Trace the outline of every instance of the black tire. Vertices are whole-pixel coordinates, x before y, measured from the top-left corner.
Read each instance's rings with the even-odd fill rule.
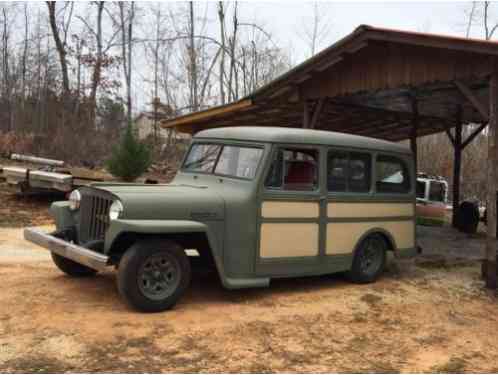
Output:
[[[75,277],[86,277],[93,276],[98,272],[93,269],[80,264],[69,259],[61,256],[52,252],[51,255],[53,261],[58,268],[63,272],[70,276]]]
[[[477,232],[479,221],[479,212],[478,205],[472,202],[465,201],[460,204],[458,211],[457,220],[457,228],[464,233],[473,234]]]
[[[182,296],[190,283],[191,269],[189,260],[183,249],[175,243],[167,240],[143,240],[134,244],[128,249],[120,260],[117,276],[117,283],[120,294],[129,305],[138,310],[145,312],[157,312],[171,309]]]
[[[356,283],[369,283],[375,281],[381,275],[385,268],[386,262],[386,257],[387,245],[385,240],[381,235],[373,234],[365,238],[360,244],[356,250],[354,256],[352,267],[349,273],[349,278]]]

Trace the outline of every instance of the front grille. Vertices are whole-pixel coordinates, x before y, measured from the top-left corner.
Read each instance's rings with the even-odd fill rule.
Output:
[[[82,195],[80,206],[80,232],[79,239],[81,244],[94,240],[103,240],[109,225],[109,219],[108,214],[110,206],[113,201],[105,192],[91,192],[85,191]]]

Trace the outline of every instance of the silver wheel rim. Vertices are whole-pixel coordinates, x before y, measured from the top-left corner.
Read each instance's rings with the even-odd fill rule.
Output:
[[[147,257],[140,267],[137,276],[137,283],[142,294],[149,299],[154,300],[162,300],[172,295],[177,289],[180,283],[181,269],[180,265],[176,258],[170,254],[165,252],[166,253],[155,254]]]

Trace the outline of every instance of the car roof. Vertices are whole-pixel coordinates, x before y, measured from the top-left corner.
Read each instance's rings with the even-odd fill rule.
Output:
[[[224,127],[205,130],[198,132],[193,139],[217,139],[271,143],[300,144],[324,145],[361,148],[399,153],[410,154],[411,151],[409,147],[401,144],[373,138],[330,131],[280,127]]]

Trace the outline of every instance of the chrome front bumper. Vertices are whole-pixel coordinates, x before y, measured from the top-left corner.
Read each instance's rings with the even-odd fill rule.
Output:
[[[74,244],[63,240],[45,232],[38,228],[26,228],[24,231],[24,238],[29,241],[51,251],[52,252],[98,271],[105,269],[109,264],[109,257],[97,252]]]

